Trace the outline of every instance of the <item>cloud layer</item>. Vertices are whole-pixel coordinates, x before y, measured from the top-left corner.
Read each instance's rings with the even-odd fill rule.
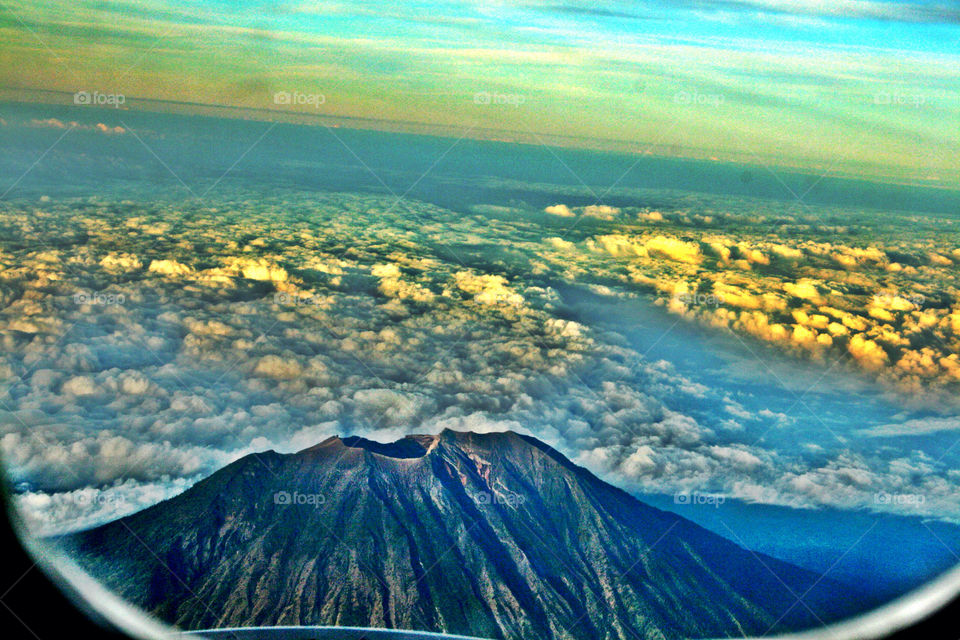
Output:
[[[903,326],[852,307],[865,299],[895,318],[920,324],[924,310],[876,295],[865,283],[873,273],[927,275],[954,262],[947,247],[928,247],[895,272],[891,256],[905,247],[866,248],[811,241],[780,243],[727,232],[696,230],[707,218],[690,212],[683,231],[676,213],[571,207],[570,224],[583,215],[611,227],[563,239],[536,223],[539,210],[506,222],[409,201],[401,215],[387,213],[394,203],[375,195],[284,192],[272,195],[239,192],[211,203],[57,200],[0,204],[4,243],[0,256],[2,411],[1,447],[20,494],[20,503],[42,532],[82,527],[167,497],[239,456],[268,449],[296,451],[334,434],[356,434],[387,441],[412,432],[517,430],[541,438],[621,487],[640,492],[713,491],[747,500],[805,507],[895,508],[875,502],[877,492],[924,494],[923,513],[952,517],[959,478],[922,452],[895,448],[869,454],[843,446],[814,455],[744,437],[745,425],[785,429],[793,418],[780,412],[747,410],[740,395],[690,379],[668,361],[649,359],[621,335],[571,319],[556,286],[579,283],[614,301],[650,289],[672,311],[747,334],[777,336],[777,342],[811,354],[847,348],[860,363],[887,355],[882,372],[899,369],[887,349]],[[949,307],[931,312],[933,329],[951,329]],[[847,301],[835,291],[853,282],[868,292]],[[708,401],[724,408],[717,413],[689,410]],[[774,276],[773,269],[796,269],[796,279]]]

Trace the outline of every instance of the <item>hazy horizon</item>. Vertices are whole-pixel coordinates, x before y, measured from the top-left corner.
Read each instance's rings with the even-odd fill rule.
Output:
[[[652,154],[743,162],[900,182],[954,186],[960,185],[960,57],[955,46],[958,30],[957,12],[934,1],[896,2],[872,0],[829,7],[815,2],[715,0],[664,7],[648,2],[587,6],[577,3],[529,3],[417,2],[377,13],[360,3],[206,3],[202,10],[186,2],[160,1],[137,5],[82,2],[63,7],[47,2],[8,6],[4,45],[12,59],[0,74],[1,95],[22,97],[55,92],[67,100],[76,92],[162,103],[198,113],[208,108],[260,111],[276,121],[353,117],[380,123],[414,123],[428,132],[483,139],[499,138]]]

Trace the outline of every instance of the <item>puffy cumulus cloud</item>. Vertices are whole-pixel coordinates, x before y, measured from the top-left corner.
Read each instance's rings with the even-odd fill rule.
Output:
[[[657,258],[670,260],[682,263],[698,263],[702,260],[699,244],[671,237],[660,235],[635,237],[622,234],[604,234],[588,240],[587,246],[594,251],[604,252],[617,257],[626,257],[631,256]]]
[[[884,322],[892,322],[896,319],[894,315],[881,307],[871,306],[867,308],[868,316]]]
[[[187,317],[182,320],[183,325],[192,335],[203,336],[229,336],[235,332],[232,327],[217,319],[202,320],[191,317]]]
[[[802,279],[796,283],[786,282],[783,283],[783,289],[788,295],[818,304],[823,300],[817,287],[818,283],[816,281],[808,279]]]
[[[915,351],[908,350],[904,352],[900,359],[896,361],[895,366],[897,370],[909,376],[914,376],[918,379],[931,378],[940,374],[940,360],[936,352],[932,349],[926,347]]]
[[[368,424],[386,427],[409,427],[422,423],[425,417],[431,414],[435,408],[435,402],[428,397],[420,394],[410,394],[388,389],[363,389],[356,392],[353,398],[360,415]]]
[[[137,396],[146,394],[150,392],[155,388],[148,378],[138,371],[122,374],[119,378],[119,389],[123,394]]]
[[[548,206],[543,210],[548,214],[561,217],[573,217],[576,215],[566,204],[556,204],[554,205]]]
[[[726,263],[730,262],[732,254],[732,249],[721,240],[715,240],[705,239],[709,251],[718,258],[721,263]]]
[[[7,432],[0,440],[0,447],[11,470],[14,482],[25,482],[32,486],[47,490],[58,489],[75,490],[90,486],[99,487],[122,480],[149,482],[171,477],[187,478],[208,470],[211,453],[200,447],[174,447],[168,442],[137,442],[128,438],[102,431],[94,435],[77,435],[68,442],[53,440],[59,430],[40,427],[34,434]],[[225,454],[216,454],[216,463],[225,464],[231,457]]]
[[[869,460],[860,454],[846,452],[830,459],[823,464],[811,469],[793,472],[784,477],[785,486],[795,491],[796,506],[816,506],[835,504],[849,507],[866,502],[872,496],[873,509],[901,514],[922,515],[939,512],[945,513],[945,506],[951,498],[950,482],[940,475],[931,473],[933,459],[919,452],[893,459],[881,464]],[[907,504],[894,500],[892,496],[909,496]]]
[[[294,358],[285,358],[275,355],[266,355],[258,360],[253,370],[254,374],[280,380],[290,380],[295,379],[302,375],[303,369],[299,361]]]
[[[71,396],[89,396],[97,393],[97,387],[91,376],[74,376],[69,379],[61,386],[61,393]]]
[[[639,212],[637,216],[639,220],[650,222],[663,222],[665,218],[661,212],[657,211],[650,211],[648,212]]]
[[[123,517],[183,492],[194,483],[198,478],[180,478],[163,482],[141,482],[130,479],[101,488],[89,486],[69,491],[49,492],[27,490],[16,495],[15,499],[20,511],[25,515],[25,524],[35,535],[42,536],[58,535],[95,526],[104,522]]]
[[[717,299],[722,301],[724,305],[746,309],[761,309],[765,306],[763,297],[742,287],[735,284],[722,281],[717,281],[713,283],[712,290],[717,297]]]
[[[564,251],[571,251],[576,249],[576,244],[559,237],[547,237],[544,241],[554,248]]]
[[[339,259],[334,256],[329,256],[313,255],[304,261],[303,268],[307,270],[314,270],[324,274],[337,275],[341,275],[345,273],[345,269],[352,266],[351,262]]]
[[[854,355],[843,368],[852,366],[898,394],[901,399],[916,405],[958,404],[960,373],[960,283],[954,268],[960,253],[942,233],[905,226],[903,220],[878,220],[872,213],[862,224],[851,226],[810,226],[781,213],[783,234],[771,235],[765,216],[718,216],[704,232],[690,226],[697,215],[674,214],[653,233],[624,219],[593,234],[579,235],[576,244],[546,256],[570,278],[592,277],[607,287],[614,280],[653,296],[667,310],[712,327],[736,331],[774,343],[788,353],[822,361],[830,354],[839,359],[845,353]],[[863,237],[871,237],[871,244],[860,244]]]
[[[524,298],[509,287],[507,279],[500,275],[478,274],[468,271],[458,271],[453,274],[457,288],[473,296],[474,300],[482,304],[520,306],[524,304]]]
[[[189,266],[181,263],[175,260],[168,259],[152,260],[148,268],[149,272],[173,277],[186,276],[193,273],[193,269]]]
[[[777,256],[786,260],[793,261],[798,261],[803,258],[803,252],[801,249],[778,243],[771,243],[768,247],[771,252]]]
[[[845,455],[832,460],[817,468],[789,475],[786,479],[787,486],[798,494],[799,504],[823,504],[830,500],[837,501],[845,505],[855,504],[857,497],[878,485],[877,473],[859,456]]]
[[[286,270],[267,258],[231,257],[224,261],[223,267],[226,271],[238,274],[249,280],[266,281],[277,283],[285,282],[288,278],[288,274]]]
[[[944,267],[948,267],[953,265],[953,260],[949,257],[940,254],[934,251],[932,251],[927,254],[927,258],[931,264]]]
[[[398,266],[392,263],[374,265],[371,270],[372,275],[380,279],[379,289],[382,294],[390,298],[397,298],[401,300],[409,300],[417,302],[426,303],[432,302],[435,296],[433,292],[420,284],[408,282],[404,279]]]
[[[378,278],[397,279],[401,278],[401,271],[397,265],[388,263],[389,264],[375,264],[371,269],[371,273]]]
[[[660,235],[647,239],[644,245],[649,255],[661,257],[680,262],[689,263],[696,263],[701,261],[701,252],[698,244]]]
[[[912,298],[905,295],[897,293],[882,292],[874,295],[871,301],[871,307],[879,309],[886,309],[894,311],[909,311],[920,308],[923,303],[922,296]]]
[[[862,334],[855,334],[850,339],[848,348],[851,355],[865,368],[872,371],[878,371],[884,369],[889,363],[889,359],[886,353],[883,349],[877,342],[866,337]]]
[[[610,221],[616,218],[621,213],[621,209],[617,207],[606,205],[596,204],[598,205],[590,205],[582,208],[582,215],[599,219],[601,220]]]
[[[544,332],[548,335],[564,338],[581,338],[587,333],[587,329],[580,323],[570,320],[565,320],[558,318],[549,318],[544,323]]]
[[[129,271],[135,271],[142,268],[142,262],[135,256],[129,253],[117,252],[110,252],[100,260],[100,265],[106,271],[110,273],[123,273]]]
[[[771,323],[767,315],[761,312],[742,312],[732,323],[735,327],[739,328],[756,337],[772,342],[780,342],[788,340],[792,334],[788,327],[782,324],[776,323]]]
[[[769,265],[770,261],[769,257],[760,249],[747,242],[741,242],[737,244],[738,253],[743,257],[741,258],[751,264]]]
[[[628,236],[620,234],[608,234],[592,238],[587,241],[587,247],[591,250],[597,252],[603,252],[616,257],[635,256],[647,257],[648,253],[642,242]]]
[[[642,443],[626,452],[617,451],[616,447],[602,447],[585,452],[578,460],[594,469],[601,469],[638,491],[660,491],[671,486],[675,492],[701,491],[721,494],[752,503],[775,504],[808,509],[825,507],[864,508],[903,514],[904,509],[893,501],[883,501],[882,496],[897,495],[922,496],[911,507],[911,515],[948,514],[952,485],[942,474],[932,473],[934,461],[919,453],[904,457],[881,461],[850,451],[841,451],[816,464],[801,463],[798,458],[788,459],[782,455],[744,445],[712,445],[671,451]],[[822,459],[825,451],[815,445],[812,450]]]
[[[758,456],[743,448],[724,446],[712,446],[709,450],[717,460],[725,461],[735,468],[750,471],[761,467],[765,464]]]

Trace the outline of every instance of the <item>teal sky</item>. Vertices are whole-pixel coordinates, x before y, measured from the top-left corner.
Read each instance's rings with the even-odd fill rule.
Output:
[[[156,101],[252,108],[263,119],[364,118],[370,127],[409,122],[428,132],[750,162],[937,185],[960,185],[960,6],[936,1],[838,0],[682,0],[678,2],[277,2],[79,1],[68,5],[47,0],[6,4],[0,11],[1,98],[65,102],[78,90],[125,94],[128,108],[157,108]],[[312,101],[277,105],[276,92],[315,97]]]

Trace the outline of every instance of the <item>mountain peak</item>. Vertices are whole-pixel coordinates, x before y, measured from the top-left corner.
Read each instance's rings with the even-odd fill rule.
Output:
[[[329,437],[322,441],[316,444],[301,450],[297,453],[302,453],[319,450],[332,447],[340,446],[343,444],[340,435],[335,435]]]
[[[532,441],[539,448],[550,448],[534,438],[522,436],[511,431],[488,432],[460,431],[445,427],[439,434],[411,434],[390,442],[382,442],[355,435],[345,436],[335,435],[296,453],[301,454],[346,448],[361,449],[382,456],[396,458],[418,458],[430,452],[441,442],[453,443],[461,447],[479,446],[485,448],[508,441],[521,445],[525,440]]]

